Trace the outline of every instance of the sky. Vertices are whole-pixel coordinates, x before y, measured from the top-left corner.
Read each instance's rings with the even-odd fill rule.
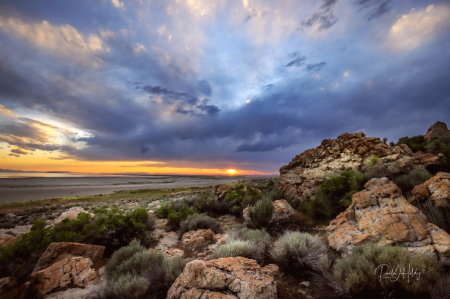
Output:
[[[369,137],[381,137],[396,142],[400,137],[422,135],[436,121],[450,122],[450,3],[446,1],[414,0],[311,0],[305,1],[235,0],[83,0],[73,1],[51,0],[2,0],[0,8],[0,169],[31,171],[64,171],[102,173],[246,174],[250,175],[277,174],[280,167],[305,150],[318,146],[323,139],[333,139],[343,133],[363,132]]]

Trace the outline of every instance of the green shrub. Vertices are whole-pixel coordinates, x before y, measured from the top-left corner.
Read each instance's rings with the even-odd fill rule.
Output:
[[[369,160],[368,167],[368,168],[372,167],[378,164],[379,160],[379,158],[373,155],[372,154]]]
[[[440,272],[440,264],[434,256],[426,254],[421,254],[411,255],[406,248],[395,246],[380,246],[370,243],[353,248],[353,253],[349,258],[338,260],[334,266],[334,272],[336,280],[345,289],[347,293],[353,296],[360,296],[366,298],[378,298],[384,295],[395,293],[400,296],[423,294],[428,292],[429,286],[439,278]],[[391,270],[396,272],[392,280],[379,275],[387,272],[387,266]],[[407,274],[412,268],[415,273],[420,273],[420,276],[399,275],[399,271],[406,271]]]
[[[168,204],[163,204],[159,209],[155,210],[155,216],[159,218],[167,218],[170,212],[173,211],[173,206]]]
[[[421,203],[414,203],[414,205],[420,209],[426,216],[428,221],[436,225],[440,228],[443,229],[448,233],[450,232],[450,209],[447,207],[441,207],[437,206],[431,202],[428,198],[425,202]]]
[[[186,205],[183,205],[181,209],[178,212],[174,210],[171,211],[168,216],[168,220],[166,224],[166,226],[170,227],[173,231],[174,230],[180,227],[180,222],[184,220],[190,215],[197,214],[198,210],[194,208],[190,208]]]
[[[241,240],[231,240],[217,248],[209,257],[210,261],[212,259],[224,258],[229,257],[237,257],[239,256],[257,260],[257,261],[261,261],[263,257],[263,253],[264,249],[260,244],[246,240]]]
[[[367,179],[368,180],[372,179],[373,178],[378,178],[387,177],[389,176],[389,172],[386,167],[385,167],[382,165],[376,165],[367,169],[363,174]]]
[[[303,233],[296,231],[286,231],[274,244],[271,252],[271,256],[282,269],[294,275],[307,275],[311,273],[320,271],[325,260],[324,260],[323,256],[327,256],[327,260],[332,258],[329,255],[327,247],[319,237],[311,235],[307,233]]]
[[[125,213],[113,207],[110,211],[106,210],[98,209],[97,214],[93,217],[86,213],[79,213],[76,219],[65,219],[60,223],[50,227],[45,227],[45,222],[39,219],[35,221],[29,233],[23,234],[16,243],[0,249],[0,276],[3,277],[13,275],[17,276],[20,280],[25,279],[32,271],[40,256],[52,242],[73,242],[105,246],[105,256],[119,248],[126,245],[133,239],[137,239],[144,243],[148,244],[150,240],[150,234],[154,227],[154,221],[148,215],[146,210],[139,208],[133,211]]]
[[[265,228],[271,225],[272,221],[273,211],[273,206],[271,198],[267,196],[257,202],[254,207],[249,205],[248,209],[248,213],[252,227],[258,229]]]
[[[106,270],[107,286],[95,297],[104,299],[111,298],[166,298],[168,290],[173,283],[183,270],[185,266],[190,260],[184,260],[179,257],[171,258],[165,258],[161,252],[149,252],[136,241],[133,241],[127,246],[120,249],[114,253],[110,261],[106,266]]]
[[[243,240],[261,244],[265,247],[269,246],[271,243],[271,237],[264,228],[260,230],[257,230],[249,229],[246,227],[237,227],[231,232],[229,236],[229,240]]]
[[[427,141],[423,135],[417,135],[419,136],[409,137],[404,137],[400,138],[398,142],[394,145],[397,145],[406,144],[413,152],[424,151],[426,150]]]
[[[181,238],[183,234],[187,232],[192,230],[205,229],[210,229],[215,233],[219,233],[220,231],[220,225],[218,221],[204,214],[192,214],[194,215],[190,215],[183,221],[181,221],[180,226],[179,234],[180,238]]]
[[[436,138],[436,137],[431,139],[426,148],[428,153],[432,153],[436,155],[440,154],[438,162],[439,160],[440,167],[435,170],[440,171],[450,172],[450,136],[442,136],[444,137]]]
[[[366,176],[358,172],[350,170],[342,170],[338,176],[332,176],[328,178],[321,184],[317,193],[318,201],[311,203],[306,203],[306,206],[300,207],[303,211],[308,213],[313,219],[323,216],[328,220],[340,213],[352,203],[352,195],[364,189],[364,184],[369,180]]]
[[[405,196],[412,191],[412,190],[415,186],[419,185],[432,178],[431,174],[428,171],[424,170],[413,170],[408,173],[394,178],[393,181],[402,191],[402,192]]]

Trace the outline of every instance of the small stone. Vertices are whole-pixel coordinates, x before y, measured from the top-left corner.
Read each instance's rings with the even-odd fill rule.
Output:
[[[299,284],[306,287],[310,287],[310,282],[308,281],[304,281]]]

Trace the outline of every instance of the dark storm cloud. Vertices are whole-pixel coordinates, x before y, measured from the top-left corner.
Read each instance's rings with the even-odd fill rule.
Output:
[[[318,63],[312,64],[307,64],[306,69],[307,70],[313,72],[317,72],[321,70],[326,64],[326,62],[322,62]]]
[[[265,86],[265,90],[267,91],[271,91],[274,86],[274,84],[269,84]]]
[[[391,0],[382,1],[378,0],[358,0],[356,3],[361,6],[362,6],[362,9],[366,9],[370,11],[368,15],[367,16],[367,20],[370,20],[381,16],[387,13],[392,9],[392,5]]]
[[[304,56],[300,57],[298,57],[295,59],[291,61],[288,64],[287,63],[285,67],[290,67],[294,66],[298,67],[304,65],[305,61],[306,61],[306,57]]]
[[[333,6],[337,3],[337,0],[325,0],[324,3],[316,13],[311,16],[308,20],[302,22],[303,27],[310,27],[317,23],[318,24],[319,24],[318,30],[320,31],[332,27],[338,20],[335,16],[332,10]]]

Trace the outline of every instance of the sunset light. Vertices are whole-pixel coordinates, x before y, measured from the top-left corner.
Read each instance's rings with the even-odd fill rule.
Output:
[[[238,173],[236,169],[228,169],[224,172],[229,175],[234,175]]]

